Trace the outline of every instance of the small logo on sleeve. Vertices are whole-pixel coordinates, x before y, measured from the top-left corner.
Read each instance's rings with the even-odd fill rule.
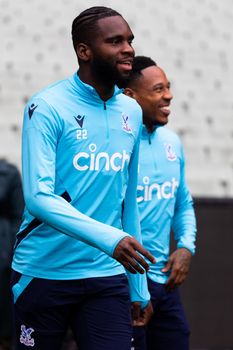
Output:
[[[33,114],[35,110],[35,109],[39,106],[34,104],[34,102],[32,105],[31,103],[31,107],[30,105],[28,109],[29,119],[31,119]]]
[[[166,155],[168,160],[171,161],[175,161],[177,158],[177,156],[174,150],[173,149],[171,144],[166,144],[164,145],[165,147]]]
[[[34,338],[31,337],[32,332],[34,332],[34,329],[32,328],[26,328],[26,326],[25,325],[21,325],[20,344],[21,343],[25,345],[25,346],[29,346],[34,347],[35,343]]]

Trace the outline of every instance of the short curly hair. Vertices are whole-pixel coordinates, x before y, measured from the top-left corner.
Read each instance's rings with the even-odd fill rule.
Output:
[[[81,43],[89,43],[93,37],[93,35],[98,29],[96,22],[100,19],[113,16],[123,16],[116,11],[110,8],[102,6],[95,6],[90,8],[89,8],[80,13],[73,21],[72,26],[72,32],[71,30],[73,45],[73,46],[76,51],[77,44]]]
[[[140,72],[146,68],[153,66],[157,66],[156,62],[152,59],[150,57],[144,56],[135,56],[133,62],[132,69],[128,78],[125,82],[125,87],[133,85],[135,81],[141,77],[142,76],[142,72]]]

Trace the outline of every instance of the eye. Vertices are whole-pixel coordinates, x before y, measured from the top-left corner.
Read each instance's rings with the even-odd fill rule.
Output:
[[[156,86],[155,91],[159,93],[163,91],[165,89],[162,87],[157,87]]]
[[[119,38],[112,38],[110,42],[112,43],[110,44],[116,45],[120,44],[122,40]]]

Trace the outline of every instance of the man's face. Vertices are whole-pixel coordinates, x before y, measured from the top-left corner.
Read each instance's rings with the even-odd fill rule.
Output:
[[[144,122],[147,126],[151,127],[155,125],[163,125],[167,124],[170,111],[169,106],[173,96],[170,90],[170,83],[167,78],[163,70],[156,66],[151,66],[141,71],[142,75],[136,82],[132,89],[134,92],[134,97],[140,105],[143,111],[143,118]]]
[[[92,53],[92,60],[91,62],[93,74],[104,81],[109,84],[116,84],[120,85],[128,76],[132,68],[132,63],[134,55],[134,50],[131,44],[134,37],[132,32],[127,23],[121,16],[114,16],[101,19],[98,22],[98,33],[90,46]]]

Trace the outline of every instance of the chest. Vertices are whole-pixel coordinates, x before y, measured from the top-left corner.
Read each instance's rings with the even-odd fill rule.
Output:
[[[180,177],[182,157],[179,147],[174,143],[168,140],[164,139],[162,140],[155,140],[151,143],[147,140],[142,140],[140,145],[139,164],[139,183],[144,182],[146,177],[146,182],[155,182],[159,184],[162,184],[167,181],[172,181],[173,178],[179,181]]]
[[[80,107],[76,106],[71,111],[65,113],[62,133],[58,145],[58,154],[62,155],[65,149],[70,155],[70,159],[73,159],[73,166],[78,170],[99,170],[103,168],[108,171],[112,169],[116,171],[124,167],[125,164],[129,162],[131,155],[133,151],[138,132],[139,127],[134,120],[120,109],[116,108],[101,106],[89,106],[85,105]]]

